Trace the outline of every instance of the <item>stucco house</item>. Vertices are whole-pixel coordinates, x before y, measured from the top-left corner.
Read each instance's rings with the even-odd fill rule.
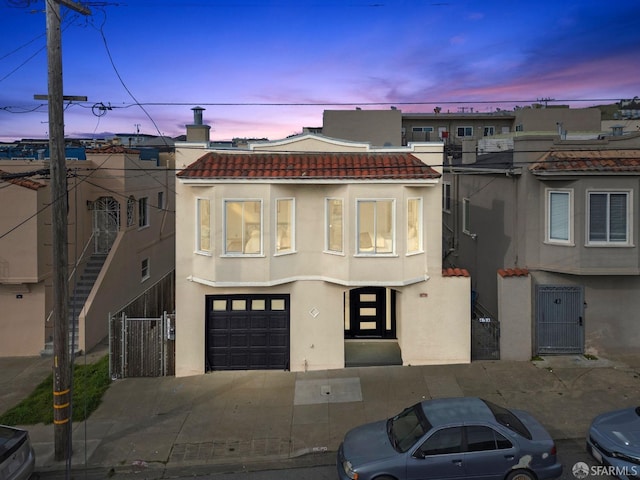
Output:
[[[513,138],[512,149],[476,155],[477,149],[471,146],[459,162],[446,169],[444,177],[445,266],[463,265],[471,271],[476,309],[483,312],[481,316],[500,321],[500,359],[529,360],[533,355],[564,354],[620,355],[636,352],[640,341],[640,326],[636,312],[640,309],[640,265],[638,212],[640,208],[640,133],[584,140],[564,140],[558,136],[525,136]]]
[[[442,270],[441,178],[444,144],[436,142],[389,148],[374,148],[368,143],[346,141],[308,134],[277,141],[251,143],[247,149],[212,149],[206,139],[176,144],[176,309],[176,376],[194,375],[213,370],[282,369],[297,371],[344,368],[346,341],[398,343],[404,365],[459,363],[470,362],[470,279],[466,270]]]
[[[86,160],[67,160],[69,210],[67,220],[68,240],[70,311],[70,333],[74,331],[73,345],[75,350],[88,351],[108,336],[109,314],[117,312],[173,272],[174,266],[175,217],[173,182],[173,172],[159,159],[141,160],[138,151],[115,145],[87,151]],[[0,324],[0,356],[27,356],[52,354],[53,323],[51,196],[48,160],[15,159],[0,161],[0,199],[4,207],[0,211],[0,304],[4,312]]]

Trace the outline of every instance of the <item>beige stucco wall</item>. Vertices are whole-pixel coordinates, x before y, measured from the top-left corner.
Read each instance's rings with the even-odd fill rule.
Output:
[[[43,319],[45,315],[45,291],[44,282],[16,285],[0,284],[0,305],[2,309],[2,317],[0,321],[0,355],[4,357],[19,356],[38,356],[43,347],[44,337]]]
[[[370,143],[375,146],[402,146],[402,141],[401,129],[402,125],[402,112],[396,109],[382,110],[366,110],[357,109],[353,110],[325,110],[323,114],[323,136]]]

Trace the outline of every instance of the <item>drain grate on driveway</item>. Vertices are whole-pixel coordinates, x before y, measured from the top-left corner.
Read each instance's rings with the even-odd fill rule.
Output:
[[[362,401],[362,397],[360,379],[356,378],[338,378],[326,379],[304,380],[296,380],[295,384],[294,405],[307,405],[329,403],[341,403]]]

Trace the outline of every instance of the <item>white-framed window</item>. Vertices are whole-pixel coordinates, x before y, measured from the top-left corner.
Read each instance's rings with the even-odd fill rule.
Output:
[[[276,232],[275,247],[276,253],[286,253],[295,251],[295,203],[293,198],[276,199]]]
[[[340,198],[325,198],[325,247],[328,252],[337,253],[344,253],[344,227],[343,200]]]
[[[138,200],[138,224],[139,228],[141,228],[149,226],[149,208],[148,197],[143,197]]]
[[[196,251],[202,253],[209,254],[212,252],[211,233],[211,217],[210,200],[207,198],[196,198]]]
[[[573,241],[573,227],[571,219],[573,218],[573,190],[549,190],[547,192],[546,225],[546,241],[552,243],[571,244]]]
[[[451,212],[451,182],[443,182],[442,187],[442,210],[447,213]]]
[[[230,255],[261,255],[263,250],[262,241],[262,201],[255,199],[242,199],[238,200],[224,200],[224,253]]]
[[[141,281],[143,282],[148,279],[150,278],[150,262],[149,258],[143,258],[141,262]]]
[[[135,223],[135,204],[136,202],[134,197],[133,196],[129,196],[127,200],[127,226],[130,227],[134,225]]]
[[[463,233],[471,235],[470,224],[470,198],[462,198],[462,227]]]
[[[473,127],[469,126],[461,126],[456,128],[457,136],[458,137],[473,137]]]
[[[357,202],[357,211],[356,215],[357,219],[357,253],[378,255],[393,254],[395,251],[395,233],[394,229],[395,221],[395,200],[391,199],[359,199]]]
[[[630,201],[631,193],[627,191],[589,191],[587,195],[587,243],[591,245],[630,245],[631,222]]]
[[[517,132],[521,132],[524,131],[524,127],[523,124],[517,124],[515,127],[515,131]]]
[[[435,128],[431,127],[412,127],[412,132],[433,132]]]
[[[407,253],[415,253],[423,251],[422,240],[422,198],[409,198],[407,201]]]
[[[493,126],[486,126],[484,127],[483,128],[483,136],[491,136],[495,135],[495,127]]]

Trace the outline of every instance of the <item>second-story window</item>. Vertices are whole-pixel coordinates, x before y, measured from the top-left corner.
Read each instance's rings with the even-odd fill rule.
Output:
[[[342,253],[343,251],[343,200],[338,198],[327,198],[325,208],[326,219],[325,226],[326,238],[325,243],[327,251],[335,253]]]
[[[572,207],[572,191],[549,190],[547,194],[547,242],[569,244],[572,240],[572,234],[571,221],[572,215],[571,211]]]
[[[451,210],[451,183],[447,182],[443,182],[442,187],[442,211],[449,213]]]
[[[395,249],[394,241],[395,237],[394,225],[395,223],[394,200],[388,199],[382,199],[378,200],[357,200],[357,254],[390,254],[394,253]]]
[[[629,192],[588,192],[588,244],[629,244]]]
[[[457,127],[457,137],[473,137],[473,127],[469,126],[460,126],[462,127]]]
[[[252,255],[262,254],[262,202],[259,200],[226,200],[224,203],[224,223],[225,229],[224,234],[225,254],[233,255],[240,254]]]
[[[410,198],[407,202],[407,253],[414,253],[422,251],[422,224],[421,220],[422,216],[422,198]]]
[[[210,224],[211,226],[210,209],[210,200],[206,198],[198,198],[196,201],[197,218],[196,249],[198,252],[209,253],[211,252],[211,231]]]
[[[140,228],[144,227],[149,226],[149,212],[148,197],[143,197],[138,200],[138,225]]]
[[[287,199],[280,199],[276,200],[276,253],[285,253],[295,251],[294,240],[294,199],[289,198]]]
[[[462,203],[463,207],[462,210],[462,227],[463,233],[467,234],[471,234],[470,225],[470,202],[469,198],[463,198]]]
[[[134,197],[133,196],[129,196],[127,200],[127,226],[129,227],[134,226],[135,222],[135,204],[136,202]]]

